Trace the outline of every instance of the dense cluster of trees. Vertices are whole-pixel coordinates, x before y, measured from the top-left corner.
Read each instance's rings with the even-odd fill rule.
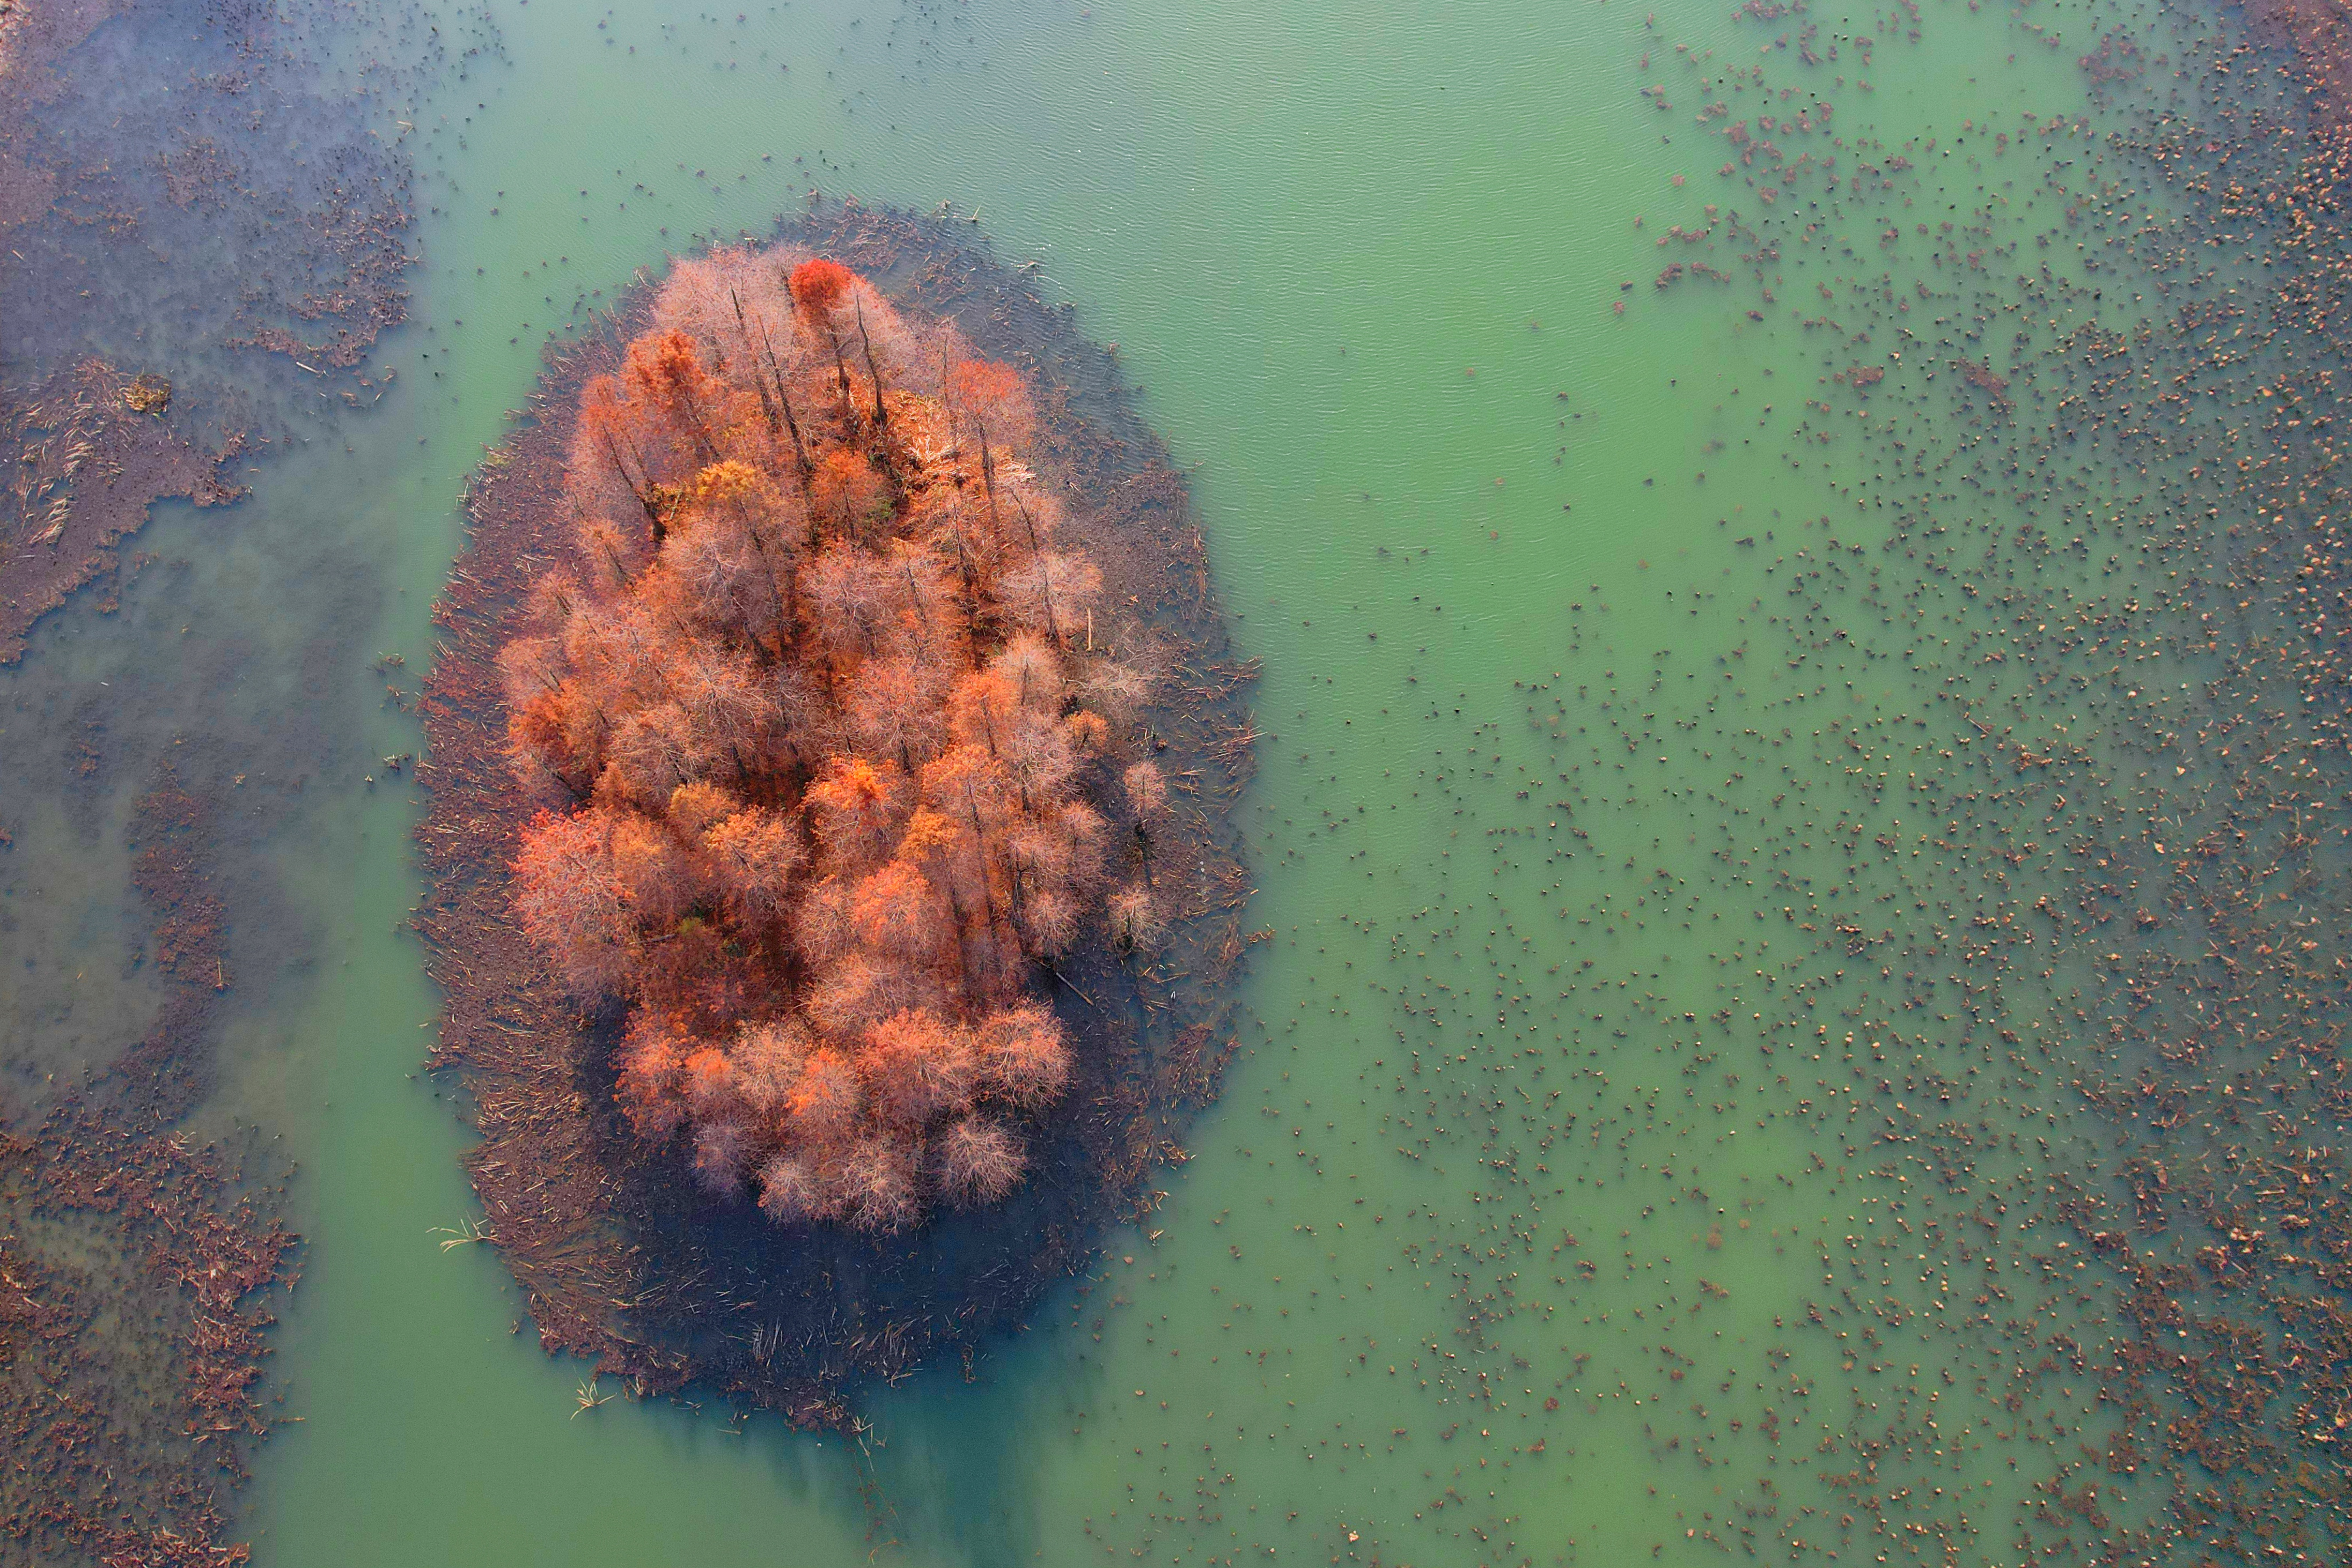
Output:
[[[1123,949],[1151,942],[1159,929],[1143,849],[1167,794],[1153,763],[1130,758],[1147,677],[1089,649],[1097,568],[1063,541],[1064,505],[1023,459],[1036,417],[1021,375],[975,357],[950,324],[903,316],[860,277],[829,259],[742,248],[677,265],[621,369],[583,386],[564,497],[582,562],[539,583],[525,630],[502,650],[516,777],[542,800],[513,865],[518,917],[579,996],[627,1003],[618,1092],[634,1127],[656,1141],[690,1132],[695,1172],[716,1193],[747,1189],[777,1222],[836,1221],[883,1231],[913,1224],[933,1202],[987,1203],[1013,1188],[1025,1168],[1020,1124],[1062,1094],[1072,1070],[1066,1034],[1035,991],[1037,968],[1094,929]]]

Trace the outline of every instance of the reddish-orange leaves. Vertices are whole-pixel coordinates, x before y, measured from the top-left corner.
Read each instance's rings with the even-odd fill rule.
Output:
[[[861,537],[888,507],[890,499],[887,485],[865,455],[835,447],[818,463],[812,485],[812,501],[818,513],[842,532]]]
[[[856,276],[848,267],[828,258],[814,257],[798,265],[790,275],[789,287],[794,300],[803,308],[814,312],[829,312],[845,301],[856,281]]]
[[[551,955],[573,992],[585,997],[602,996],[625,983],[637,956],[637,934],[611,852],[609,817],[598,811],[559,817],[541,811],[523,833],[520,852],[513,865],[517,913],[527,934]]]
[[[617,1096],[633,1126],[644,1136],[667,1138],[684,1122],[687,1109],[683,1089],[684,1059],[692,1043],[666,1013],[654,1009],[640,1009],[633,1016],[620,1053]]]
[[[704,366],[694,341],[681,331],[674,329],[640,338],[630,344],[625,373],[631,392],[650,401],[681,428],[707,440],[709,410],[719,392],[717,380]]]
[[[978,1081],[1017,1106],[1034,1107],[1057,1099],[1068,1081],[1069,1062],[1066,1040],[1059,1021],[1045,1008],[1032,1005],[996,1013],[983,1020],[974,1034],[975,1071]]]
[[[778,918],[787,912],[792,895],[797,892],[793,880],[806,856],[798,830],[790,818],[755,807],[729,814],[708,827],[700,836],[719,888],[746,925]]]
[[[946,392],[950,402],[960,409],[979,413],[992,420],[1027,411],[1028,398],[1025,383],[1013,367],[996,361],[966,360],[952,364],[946,377]],[[1008,438],[1001,434],[995,437],[1001,444]]]
[[[845,1134],[855,1124],[864,1107],[864,1089],[846,1054],[825,1047],[811,1053],[786,1105],[794,1126],[814,1141],[822,1142]]]
[[[831,757],[818,779],[807,788],[805,798],[818,838],[836,865],[855,867],[883,857],[888,852],[910,793],[906,778],[893,762]]]
[[[970,1050],[955,1032],[934,1016],[905,1010],[869,1029],[858,1062],[877,1112],[905,1128],[919,1129],[940,1114],[960,1113],[971,1104],[975,1068]]]
[[[857,940],[865,949],[917,964],[939,961],[952,933],[942,901],[926,875],[902,860],[893,860],[858,881],[852,894],[851,919]]]

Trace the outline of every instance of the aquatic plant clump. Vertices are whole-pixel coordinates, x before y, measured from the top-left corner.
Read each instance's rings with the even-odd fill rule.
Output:
[[[1065,503],[1024,460],[1035,417],[1021,374],[976,356],[952,325],[909,319],[839,262],[740,248],[679,265],[618,371],[585,382],[563,497],[587,570],[550,572],[537,586],[535,624],[501,651],[518,785],[552,802],[524,831],[514,867],[516,914],[579,998],[626,1001],[617,1092],[637,1134],[656,1143],[690,1134],[695,1176],[716,1195],[751,1192],[770,1219],[900,1230],[938,1203],[991,1203],[1020,1181],[1026,1156],[1018,1124],[1062,1094],[1070,1045],[1034,982],[1085,926],[1115,917],[1130,949],[1158,924],[1141,875],[1104,899],[1111,837],[1147,838],[1165,790],[1124,724],[1150,681],[1136,668],[1082,650],[1101,574],[1083,552],[1059,545]]]

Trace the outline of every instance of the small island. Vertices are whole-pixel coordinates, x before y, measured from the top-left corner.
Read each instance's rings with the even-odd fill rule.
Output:
[[[1181,1158],[1184,1113],[1213,1093],[1249,888],[1231,814],[1255,737],[1240,697],[1255,670],[1232,661],[1181,480],[1133,412],[1112,361],[1024,286],[937,223],[845,207],[761,246],[718,246],[638,283],[606,332],[555,352],[534,418],[485,465],[468,498],[476,536],[436,618],[448,634],[425,697],[433,810],[421,831],[437,892],[418,918],[449,1001],[435,1065],[463,1076],[486,1140],[469,1160],[488,1215],[463,1237],[498,1245],[526,1286],[546,1346],[592,1354],[641,1396],[699,1380],[807,1423],[839,1423],[849,1377],[897,1372],[1021,1319],[1053,1280],[1085,1266],[1107,1224],[1157,1201],[1148,1174]]]

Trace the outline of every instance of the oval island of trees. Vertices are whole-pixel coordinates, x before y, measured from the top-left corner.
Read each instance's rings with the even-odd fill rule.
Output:
[[[805,1422],[841,1422],[849,1379],[899,1372],[1023,1321],[1055,1279],[1085,1267],[1105,1227],[1157,1201],[1150,1175],[1181,1158],[1183,1114],[1214,1091],[1248,886],[1229,811],[1246,778],[1254,733],[1182,486],[1100,348],[946,225],[850,205],[639,279],[604,331],[555,352],[530,418],[483,467],[467,499],[475,536],[436,618],[447,633],[425,695],[431,811],[420,832],[436,887],[418,919],[448,1002],[435,1064],[464,1086],[484,1139],[468,1159],[487,1215],[457,1233],[506,1253],[548,1347],[590,1354],[640,1396],[698,1382]]]

